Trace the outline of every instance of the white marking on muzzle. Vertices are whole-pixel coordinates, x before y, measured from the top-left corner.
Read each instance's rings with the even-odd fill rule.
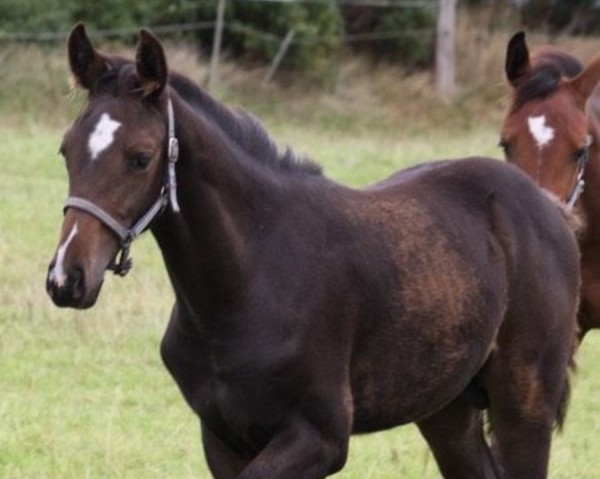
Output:
[[[88,146],[92,160],[96,160],[101,152],[107,149],[114,142],[114,133],[118,130],[121,125],[121,123],[111,118],[109,114],[103,113],[91,134],[88,141]]]
[[[64,266],[63,266],[65,254],[70,243],[78,232],[78,226],[76,222],[70,232],[67,238],[62,245],[58,248],[55,265],[50,274],[50,281],[54,282],[58,288],[63,287],[66,281],[67,276],[64,270]]]
[[[537,144],[538,149],[540,150],[549,144],[554,137],[554,129],[546,124],[546,115],[541,115],[536,117],[528,117],[528,124],[530,132],[535,140]]]

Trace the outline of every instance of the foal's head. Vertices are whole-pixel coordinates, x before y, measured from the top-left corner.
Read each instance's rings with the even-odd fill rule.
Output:
[[[65,160],[69,181],[69,197],[56,253],[50,265],[47,280],[47,289],[56,305],[83,308],[93,306],[101,287],[105,271],[116,266],[118,253],[127,239],[119,237],[119,227],[126,233],[163,194],[167,148],[167,102],[165,90],[168,74],[164,53],[158,41],[149,32],[141,31],[135,63],[99,54],[91,44],[82,25],[77,25],[71,33],[68,42],[68,54],[71,71],[77,84],[88,92],[88,102],[81,114],[64,136],[60,151]]]
[[[500,144],[508,161],[517,165],[535,180],[541,187],[550,191],[564,201],[575,201],[574,191],[584,168],[592,141],[598,141],[595,123],[586,116],[586,105],[600,76],[600,56],[584,68],[572,57],[555,49],[542,50],[530,60],[524,33],[520,32],[513,36],[508,45],[505,70],[513,92],[510,106],[502,127]]]

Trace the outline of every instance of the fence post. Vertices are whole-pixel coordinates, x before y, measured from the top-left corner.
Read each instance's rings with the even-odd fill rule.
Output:
[[[281,44],[279,49],[263,79],[262,84],[267,85],[271,80],[278,68],[285,55],[291,44],[295,35],[295,31],[291,28],[287,33],[284,39]]]
[[[456,13],[456,6],[457,0],[438,0],[438,9],[436,39],[435,64],[435,83],[438,94],[446,101],[450,101],[455,93],[455,35]]]
[[[209,91],[213,92],[218,80],[218,68],[221,45],[224,22],[224,15],[226,4],[226,0],[219,0],[217,10],[217,14],[211,59],[209,72],[208,87]]]

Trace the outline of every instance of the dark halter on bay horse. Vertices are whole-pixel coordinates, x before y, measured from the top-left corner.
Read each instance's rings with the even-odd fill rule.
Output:
[[[62,150],[69,178],[69,193],[58,246],[46,279],[47,291],[57,305],[84,309],[95,305],[107,269],[126,270],[129,245],[144,229],[149,229],[160,248],[176,300],[161,347],[162,360],[200,421],[204,454],[215,479],[321,479],[343,468],[351,434],[379,431],[414,421],[429,445],[445,479],[546,478],[553,426],[563,422],[568,398],[568,373],[576,343],[575,313],[580,275],[576,241],[562,210],[516,168],[494,160],[479,158],[434,162],[401,171],[361,191],[345,187],[325,177],[318,166],[287,151],[281,152],[259,122],[246,112],[225,107],[184,76],[168,70],[163,45],[149,32],[141,31],[135,62],[96,52],[81,24],[68,37],[69,65],[78,85],[88,92],[87,105],[63,138]],[[484,433],[484,414],[488,416],[494,448],[490,447]]]
[[[595,57],[585,66],[573,56],[554,47],[543,46],[530,54],[524,32],[517,32],[507,44],[505,71],[510,86],[511,96],[500,134],[506,160],[522,169],[542,188],[560,198],[582,218],[583,227],[579,235],[581,254],[582,280],[581,302],[578,316],[582,338],[591,329],[600,329],[600,258],[598,245],[600,245],[600,202],[598,194],[600,190],[600,91],[597,86],[600,76],[600,55]],[[531,126],[532,119],[540,119],[541,130]],[[540,145],[537,137],[546,132],[547,140]]]

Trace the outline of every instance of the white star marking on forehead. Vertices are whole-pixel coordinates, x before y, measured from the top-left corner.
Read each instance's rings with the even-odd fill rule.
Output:
[[[121,123],[111,118],[109,114],[103,113],[91,134],[88,141],[88,146],[92,160],[96,160],[101,152],[108,148],[114,140],[114,134],[121,125]]]
[[[544,115],[533,117],[528,117],[528,124],[530,132],[535,140],[537,144],[538,149],[540,150],[549,144],[554,137],[554,129],[546,124],[546,116]]]

